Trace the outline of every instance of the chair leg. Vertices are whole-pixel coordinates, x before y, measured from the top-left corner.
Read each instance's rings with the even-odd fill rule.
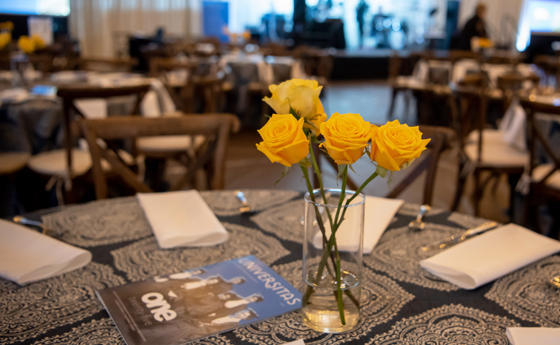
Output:
[[[478,216],[479,214],[479,204],[482,198],[484,190],[484,186],[480,186],[480,170],[476,169],[474,173],[474,191],[473,198],[474,216]]]
[[[387,116],[388,121],[391,121],[393,117],[394,108],[396,100],[396,96],[398,92],[398,89],[394,88],[393,87],[392,92],[391,101],[389,109]]]
[[[466,163],[467,162],[460,162],[458,168],[457,179],[456,190],[453,203],[452,204],[451,210],[452,212],[456,212],[460,204],[460,203],[464,190],[465,182],[466,184],[467,175],[464,175],[463,171],[465,167]],[[460,157],[459,160],[461,160]]]
[[[410,110],[410,105],[411,97],[410,90],[405,90],[404,93],[404,100],[405,104],[404,113],[404,121],[406,124],[409,120]]]

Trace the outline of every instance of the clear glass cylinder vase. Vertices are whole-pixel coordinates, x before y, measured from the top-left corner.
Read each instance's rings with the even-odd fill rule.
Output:
[[[340,207],[342,190],[338,189],[325,189],[324,193],[316,189],[313,194],[305,193],[304,237],[303,252],[303,288],[302,313],[304,321],[308,327],[321,332],[332,333],[338,333],[350,330],[357,326],[360,320],[360,304],[362,281],[362,267],[364,224],[364,212],[365,198],[363,194],[354,195],[355,191],[345,191],[342,202]]]

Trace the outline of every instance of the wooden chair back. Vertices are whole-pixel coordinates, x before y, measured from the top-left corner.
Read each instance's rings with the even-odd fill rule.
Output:
[[[458,138],[459,145],[461,150],[465,147],[465,138],[474,130],[478,131],[478,159],[480,160],[482,156],[483,135],[482,134],[483,130],[486,126],[486,122],[488,105],[488,98],[486,92],[485,82],[477,81],[475,84],[466,86],[458,86],[451,88],[452,92],[449,98],[449,104],[451,112],[453,126]]]
[[[176,108],[184,112],[192,113],[195,110],[189,107],[194,101],[194,85],[192,81],[199,64],[195,62],[188,62],[180,61],[176,58],[171,58],[155,57],[150,60],[150,75],[161,80],[174,101]],[[186,78],[179,84],[175,85],[170,79],[170,74],[172,72],[182,70],[186,72]]]
[[[528,137],[528,147],[530,154],[530,158],[528,168],[528,175],[533,177],[533,171],[543,157],[543,153],[547,160],[552,163],[553,167],[540,181],[535,181],[531,182],[531,192],[536,191],[555,197],[556,199],[560,199],[560,192],[556,189],[547,187],[547,180],[556,172],[560,171],[560,151],[550,140],[548,135],[542,132],[538,125],[538,120],[536,114],[543,113],[553,117],[555,121],[560,121],[560,107],[550,104],[541,103],[534,101],[534,95],[531,95],[527,98],[522,98],[520,101],[521,106],[525,109],[527,115]]]
[[[239,120],[232,114],[212,114],[203,116],[197,115],[187,115],[179,117],[150,118],[132,117],[115,117],[97,120],[84,120],[80,121],[81,130],[88,143],[92,159],[92,169],[97,199],[107,199],[108,192],[106,176],[101,166],[101,158],[105,159],[112,167],[112,171],[121,177],[125,183],[139,192],[153,192],[144,182],[139,180],[138,176],[119,160],[116,152],[110,148],[103,148],[98,145],[97,139],[109,140],[168,135],[204,135],[207,139],[197,157],[188,166],[186,175],[177,184],[193,181],[196,171],[206,166],[210,166],[208,177],[211,189],[223,189],[225,181],[225,155],[230,132],[236,132],[239,128]]]
[[[396,198],[407,188],[425,171],[426,171],[422,204],[426,204],[431,205],[433,200],[433,196],[439,160],[443,151],[452,147],[456,136],[452,129],[443,127],[421,125],[419,128],[423,134],[422,138],[430,138],[431,140],[428,146],[429,150],[423,155],[428,155],[415,164],[413,164],[407,169],[412,169],[400,183],[392,189],[392,191],[385,197],[390,198]]]
[[[78,62],[80,69],[89,71],[110,72],[130,72],[132,68],[138,64],[138,60],[133,58],[118,58],[114,59],[94,58],[80,58]]]
[[[120,96],[135,96],[136,99],[130,115],[138,115],[140,112],[140,106],[145,94],[150,90],[150,84],[143,84],[134,86],[114,87],[86,86],[62,86],[58,88],[57,96],[63,99],[63,114],[65,133],[65,139],[64,144],[66,152],[67,170],[67,176],[72,177],[72,152],[73,142],[72,127],[75,119],[81,119],[85,118],[84,114],[76,107],[74,101],[78,99],[110,98]]]
[[[537,89],[539,84],[540,79],[537,74],[524,75],[514,71],[505,74],[498,77],[497,82],[498,88],[502,91],[504,106],[504,110],[508,109],[513,99],[518,96],[521,91],[528,91],[533,91]],[[530,87],[529,90],[526,90],[525,87],[526,82],[530,83]]]
[[[438,164],[441,154],[445,150],[452,147],[455,137],[454,131],[448,128],[442,127],[421,125],[419,128],[423,134],[423,139],[430,138],[431,140],[428,146],[429,151],[423,154],[423,157],[413,164],[407,169],[408,175],[396,186],[392,190],[386,197],[389,198],[396,198],[420,176],[426,170],[426,177],[424,185],[424,191],[421,203],[431,205],[432,202]],[[318,159],[319,168],[321,165],[321,159],[319,159],[321,155],[325,157],[327,162],[338,172],[338,165],[328,157],[320,150],[315,148],[315,154]],[[358,189],[358,184],[349,177],[347,181],[348,188],[354,190]],[[318,181],[315,181],[315,186],[318,187]]]

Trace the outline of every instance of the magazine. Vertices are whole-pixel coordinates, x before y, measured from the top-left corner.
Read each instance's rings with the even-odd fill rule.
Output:
[[[157,276],[144,281],[96,291],[97,295],[112,318],[128,345],[157,343],[162,345],[183,344],[213,334],[223,332],[301,308],[301,293],[253,255],[240,258],[164,276]]]

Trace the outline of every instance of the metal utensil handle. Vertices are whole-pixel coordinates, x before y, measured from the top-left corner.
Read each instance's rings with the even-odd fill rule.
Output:
[[[235,193],[237,198],[241,201],[244,206],[248,206],[248,202],[244,195],[244,193],[240,191],[236,191]]]
[[[43,223],[36,221],[30,220],[24,217],[20,216],[15,216],[13,219],[13,221],[17,223],[35,226],[39,227],[44,228],[44,227]]]
[[[430,206],[426,205],[422,205],[420,208],[418,215],[417,213],[416,221],[418,222],[422,222],[423,216],[424,218],[425,213],[431,210]]]
[[[466,237],[475,235],[484,232],[493,228],[497,226],[498,224],[497,222],[491,221],[492,222],[488,222],[484,223],[477,227],[468,230],[462,235]]]

